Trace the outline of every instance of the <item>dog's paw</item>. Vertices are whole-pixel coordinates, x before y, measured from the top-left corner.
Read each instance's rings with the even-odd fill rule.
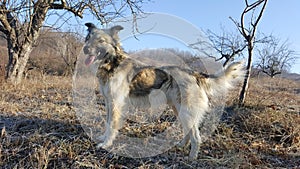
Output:
[[[193,161],[197,159],[198,155],[198,151],[192,150],[191,150],[189,154],[188,160],[191,161]]]
[[[176,146],[178,148],[182,149],[188,146],[190,143],[191,142],[183,140],[179,142]]]
[[[98,149],[101,148],[106,149],[112,145],[112,142],[105,141],[102,143],[97,144],[96,148]]]

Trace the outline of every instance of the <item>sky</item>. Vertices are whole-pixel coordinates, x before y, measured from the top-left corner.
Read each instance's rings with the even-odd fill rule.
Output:
[[[211,0],[207,1],[201,0],[187,0],[183,1],[165,0],[156,0],[152,3],[146,4],[144,7],[145,11],[154,12],[161,12],[174,15],[182,18],[193,24],[201,29],[205,30],[209,29],[214,32],[218,32],[221,30],[221,26],[228,30],[235,30],[233,22],[229,19],[229,15],[235,19],[239,19],[242,12],[245,6],[244,1],[240,0],[232,0],[228,1],[222,0]],[[258,26],[258,29],[265,34],[272,34],[283,40],[288,39],[291,44],[291,48],[300,53],[300,35],[299,31],[300,25],[300,1],[298,0],[281,1],[277,0],[269,0],[263,17]],[[300,59],[298,59],[296,64],[292,67],[291,72],[300,73]]]
[[[229,18],[230,17],[239,20],[242,12],[245,6],[244,1],[240,0],[211,0],[207,1],[201,0],[176,0],[153,0],[144,4],[143,9],[146,12],[150,12],[159,13],[163,15],[170,15],[173,19],[178,17],[179,23],[185,22],[189,27],[186,32],[180,28],[185,27],[179,24],[170,25],[166,31],[174,32],[178,31],[182,35],[192,36],[191,32],[195,27],[199,30],[210,30],[217,33],[221,32],[221,27],[223,27],[229,31],[236,31],[235,27],[233,23]],[[298,33],[300,25],[299,19],[300,17],[300,1],[298,0],[281,1],[277,0],[269,0],[263,16],[258,26],[259,31],[267,35],[272,34],[280,39],[289,41],[291,49],[295,50],[296,52],[300,54],[300,33]],[[186,46],[185,42],[177,36],[169,36],[168,33],[161,34],[160,32],[154,31],[154,33],[147,33],[136,38],[131,36],[122,40],[125,50],[136,50],[146,48],[160,48],[170,47],[187,49],[183,46]],[[300,59],[297,59],[290,72],[299,73],[300,75]],[[82,23],[91,21],[99,25],[95,19],[89,16],[83,19]],[[164,24],[167,20],[152,24],[155,25]],[[164,19],[158,18],[158,20],[162,20]],[[152,28],[150,24],[149,28]]]

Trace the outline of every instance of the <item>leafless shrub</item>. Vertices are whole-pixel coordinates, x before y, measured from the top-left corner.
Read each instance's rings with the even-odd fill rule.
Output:
[[[290,67],[294,64],[296,59],[297,59],[296,54],[296,52],[290,48],[290,45],[287,40],[283,42],[273,36],[272,39],[273,40],[269,43],[265,43],[261,48],[257,49],[258,53],[258,61],[256,64],[257,68],[262,72],[266,74],[271,77],[273,77],[276,75],[280,74],[284,71],[288,71]]]

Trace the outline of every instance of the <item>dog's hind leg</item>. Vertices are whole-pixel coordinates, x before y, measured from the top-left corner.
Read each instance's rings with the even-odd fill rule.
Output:
[[[184,133],[187,133],[184,138],[178,145],[184,147],[190,140],[191,146],[189,156],[189,160],[193,160],[197,158],[199,149],[200,147],[201,139],[198,127],[198,123],[196,122],[194,123],[192,127],[191,127],[187,125],[189,123],[182,122],[182,125],[185,131]],[[188,119],[183,119],[186,120]],[[188,130],[190,131],[187,131]]]
[[[198,126],[199,125],[195,124],[190,131],[189,134],[191,142],[191,149],[189,155],[189,160],[193,160],[197,158],[198,157],[198,153],[200,148],[201,138],[199,132]]]
[[[198,127],[200,119],[201,119],[201,113],[197,114],[198,113],[193,113],[199,111],[197,108],[190,106],[191,107],[181,106],[181,111],[178,116],[183,128],[185,134],[186,134],[184,138],[180,143],[179,145],[183,145],[183,146],[190,141],[191,143],[191,147],[189,155],[189,160],[193,160],[197,158],[200,146],[201,140],[201,139]]]
[[[177,147],[182,148],[183,148],[189,143],[190,139],[189,134],[186,134],[182,140],[177,144]],[[178,112],[175,106],[173,105],[171,105],[172,109],[176,116],[178,116],[179,113]]]

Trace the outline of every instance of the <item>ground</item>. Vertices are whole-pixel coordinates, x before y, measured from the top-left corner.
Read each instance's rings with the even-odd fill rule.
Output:
[[[85,133],[75,114],[72,91],[72,77],[44,76],[37,79],[27,79],[18,85],[13,85],[0,81],[0,168],[273,168],[277,167],[292,168],[300,168],[300,162],[300,87],[299,82],[279,78],[257,77],[251,79],[245,106],[241,107],[236,106],[238,90],[233,90],[228,94],[225,111],[221,121],[213,135],[201,145],[198,159],[194,161],[189,161],[184,158],[188,153],[188,149],[173,148],[165,153],[153,157],[143,158],[131,158],[119,156],[102,149],[95,149],[96,145]],[[141,130],[148,131],[145,127],[139,130],[137,125],[134,131],[127,127],[121,130],[137,136]]]

